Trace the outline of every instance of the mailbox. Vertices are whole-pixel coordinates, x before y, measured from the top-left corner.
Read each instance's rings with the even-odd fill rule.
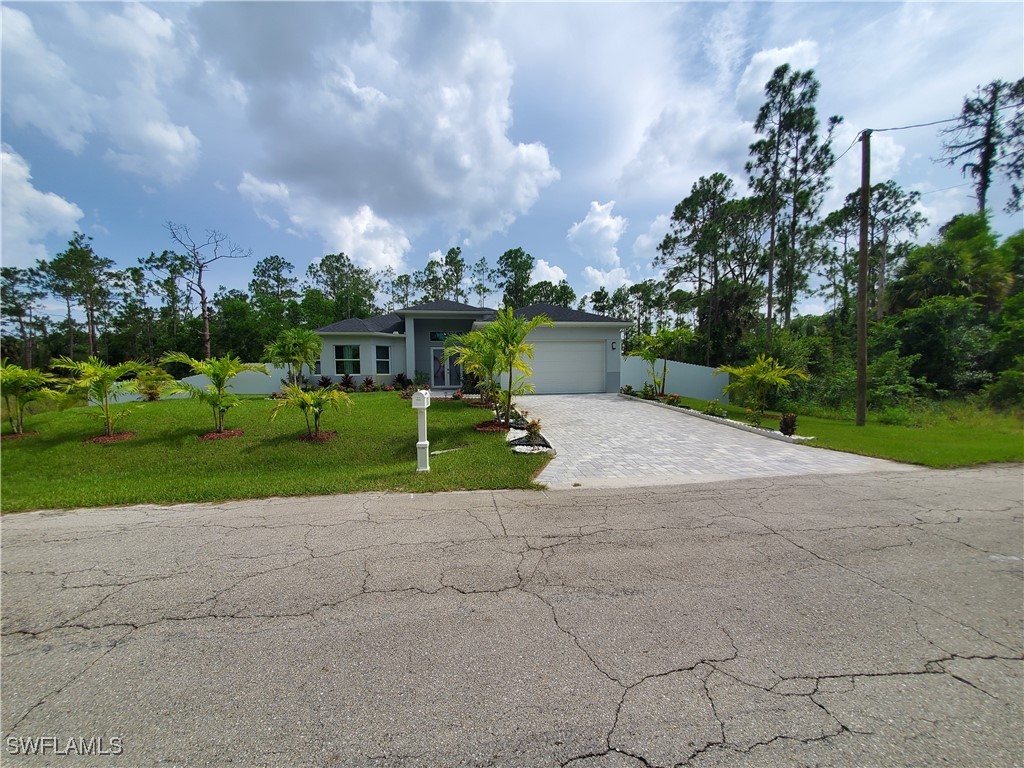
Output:
[[[419,390],[413,393],[412,402],[412,407],[418,411],[418,441],[416,445],[417,449],[417,472],[429,471],[429,442],[427,438],[427,425],[426,410],[430,405],[430,390]]]

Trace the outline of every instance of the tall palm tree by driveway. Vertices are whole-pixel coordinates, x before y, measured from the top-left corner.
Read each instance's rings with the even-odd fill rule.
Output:
[[[444,362],[454,358],[464,371],[476,377],[481,397],[483,403],[490,404],[494,402],[498,384],[499,359],[496,347],[490,343],[487,334],[482,330],[476,330],[463,334],[449,336],[445,341]]]
[[[532,374],[532,370],[526,360],[533,358],[534,346],[524,341],[529,333],[539,327],[554,325],[546,315],[541,314],[529,320],[515,315],[513,308],[505,308],[498,311],[496,319],[483,328],[490,344],[496,349],[500,371],[508,373],[507,386],[503,392],[501,405],[505,411],[504,423],[510,426],[513,400],[514,395],[527,393],[533,390],[533,385],[524,382]],[[520,372],[520,377],[515,376],[516,371]]]

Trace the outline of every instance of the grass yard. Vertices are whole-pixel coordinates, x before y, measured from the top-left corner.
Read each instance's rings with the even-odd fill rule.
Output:
[[[798,415],[797,434],[816,437],[809,445],[937,468],[949,468],[997,462],[1024,462],[1024,422],[1019,414],[1005,414],[959,405],[924,415],[919,426],[904,426],[878,423],[877,416],[869,412],[866,426],[857,427],[853,419],[835,419]],[[746,412],[741,406],[723,405],[730,419],[746,422]],[[705,401],[682,397],[681,402],[699,412],[705,405]],[[768,414],[762,426],[778,429],[779,414]]]
[[[431,451],[452,451],[430,457],[430,473],[416,472],[416,412],[394,393],[353,394],[353,408],[325,414],[321,427],[339,433],[327,443],[313,444],[298,439],[307,433],[303,416],[295,409],[284,409],[273,423],[268,420],[273,401],[260,398],[248,399],[227,414],[225,429],[244,429],[245,435],[229,439],[205,441],[198,438],[213,429],[213,415],[204,405],[192,400],[172,400],[140,404],[138,410],[118,423],[117,430],[138,433],[130,440],[102,445],[83,442],[102,433],[102,426],[92,407],[40,413],[26,418],[26,431],[39,434],[3,442],[0,466],[0,511],[11,512],[39,509],[151,503],[209,502],[233,499],[375,491],[431,492],[470,489],[531,488],[535,474],[550,460],[547,454],[514,454],[506,444],[504,433],[477,433],[472,426],[489,418],[489,412],[469,406],[465,401],[433,401],[428,411],[428,437]]]

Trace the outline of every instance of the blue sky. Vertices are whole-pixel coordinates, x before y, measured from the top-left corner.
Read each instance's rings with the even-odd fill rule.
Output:
[[[222,262],[211,276],[216,284],[245,288],[254,260],[276,253],[292,262],[299,274],[324,253],[343,250],[364,266],[413,272],[432,254],[458,244],[470,263],[520,245],[537,259],[536,279],[568,279],[579,294],[656,276],[650,265],[674,207],[700,175],[722,170],[743,186],[743,168],[764,83],[779,63],[815,69],[822,86],[818,114],[845,116],[835,144],[841,152],[861,130],[937,120],[957,115],[964,95],[992,80],[1024,77],[1024,4],[1008,3],[400,3],[239,3],[192,4],[12,3],[2,5],[2,261],[21,267],[60,252],[75,229],[93,236],[96,251],[124,266],[170,246],[165,221],[220,230],[255,255],[247,262]],[[892,179],[921,193],[930,234],[953,214],[973,208],[973,195],[957,170],[930,161],[941,153],[935,127],[875,135],[872,180]],[[828,211],[859,183],[859,151],[852,151],[834,168]],[[1021,226],[1020,216],[997,215],[994,223],[1005,234]],[[998,184],[992,199],[1001,207],[1008,191]],[[802,302],[804,312],[821,311],[813,296]]]

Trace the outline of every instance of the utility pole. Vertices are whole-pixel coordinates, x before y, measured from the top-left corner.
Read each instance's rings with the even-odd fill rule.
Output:
[[[862,167],[860,197],[860,240],[858,274],[857,319],[857,370],[856,393],[856,426],[864,426],[866,422],[867,389],[867,290],[870,199],[870,143],[871,129],[861,132],[862,152]]]

